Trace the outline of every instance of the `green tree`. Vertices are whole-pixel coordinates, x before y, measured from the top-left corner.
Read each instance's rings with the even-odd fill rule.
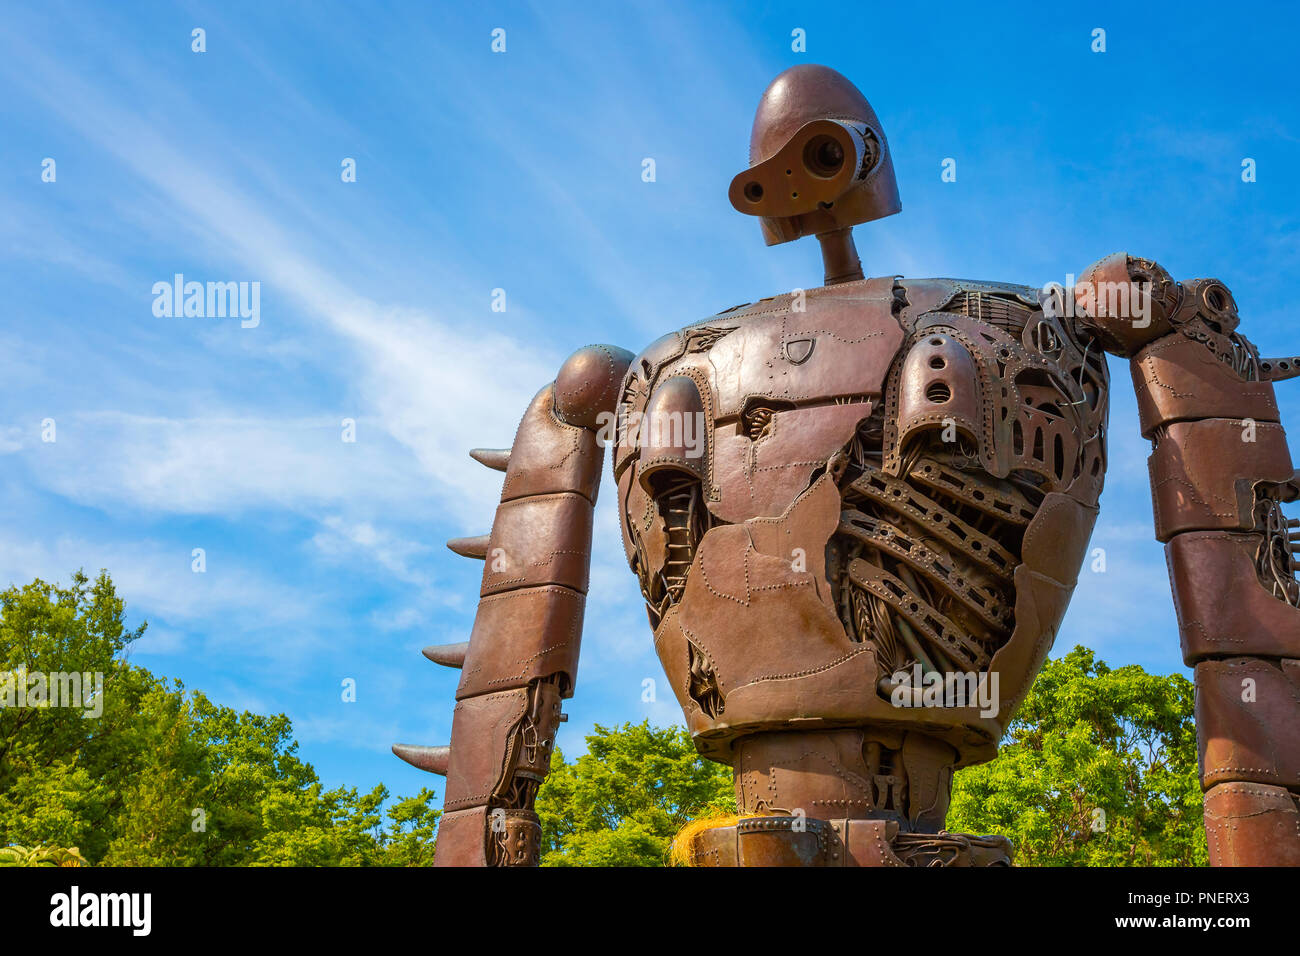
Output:
[[[588,752],[569,765],[558,748],[552,754],[551,773],[539,791],[536,806],[542,825],[542,866],[664,866],[672,838],[685,824],[699,817],[736,812],[730,769],[700,757],[684,728],[651,728],[647,721],[611,729],[598,724],[586,738]]]
[[[1009,728],[999,756],[992,762],[957,772],[947,824],[950,831],[1006,835],[1015,842],[1017,866],[1205,865],[1207,858],[1197,766],[1191,683],[1180,675],[1154,676],[1135,666],[1112,669],[1078,646],[1066,656],[1046,664]],[[700,759],[683,729],[650,727],[645,722],[614,729],[598,726],[588,738],[588,752],[570,765],[557,750],[536,804],[543,826],[543,865],[663,865],[672,836],[690,819],[736,812],[728,768]]]
[[[77,848],[88,862],[122,865],[421,865],[430,863],[438,811],[431,806],[435,794],[427,788],[382,810],[389,792],[381,785],[364,794],[349,788],[324,789],[312,767],[299,758],[289,718],[237,712],[125,662],[125,650],[144,633],[145,624],[131,632],[124,624],[124,606],[105,571],[93,583],[79,571],[66,589],[40,581],[0,592],[0,679],[9,678],[11,693],[17,673],[81,672],[104,675],[93,719],[74,707],[0,706],[0,846]]]
[[[126,662],[125,651],[146,629],[125,627],[124,608],[106,572],[92,581],[79,572],[65,588],[39,581],[0,592],[0,704],[12,673],[87,672],[104,674],[94,720],[73,708],[0,706],[0,847],[10,846],[2,861],[69,860],[61,848],[79,848],[79,860],[124,865],[428,865],[440,812],[431,789],[387,804],[388,790],[324,789],[312,767],[299,758],[288,718],[233,711]],[[1110,668],[1082,647],[1047,663],[1010,726],[998,759],[957,773],[947,827],[958,832],[1005,834],[1015,842],[1018,865],[1205,865],[1191,683],[1181,676],[1151,676],[1138,667]],[[570,764],[557,749],[536,805],[543,824],[543,866],[663,865],[673,836],[690,820],[736,812],[729,768],[701,759],[682,728],[653,728],[645,721],[612,729],[598,725],[587,738],[588,752]]]
[[[1193,684],[1180,675],[1150,675],[1137,665],[1111,669],[1087,649],[1076,646],[1069,654],[1046,664],[1008,728],[999,756],[992,762],[957,772],[947,826],[954,832],[1003,834],[1016,845],[1015,863],[1022,866],[1207,865],[1193,710]]]

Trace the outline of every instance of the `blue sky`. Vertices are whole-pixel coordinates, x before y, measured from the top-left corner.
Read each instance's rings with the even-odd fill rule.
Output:
[[[447,537],[488,531],[501,477],[467,458],[470,446],[507,446],[525,403],[577,346],[604,340],[636,351],[664,332],[742,302],[821,281],[815,242],[764,248],[756,223],[729,208],[726,185],[745,163],[752,111],[767,81],[795,62],[824,62],[851,77],[875,105],[894,152],[904,212],[856,231],[867,274],[980,278],[1043,285],[1120,249],[1157,259],[1177,277],[1218,276],[1235,292],[1247,333],[1266,354],[1293,354],[1300,125],[1289,47],[1298,16],[1284,7],[1092,3],[1072,9],[974,4],[382,4],[231,2],[216,4],[7,4],[0,30],[0,282],[7,302],[0,337],[0,585],[108,567],[136,620],[151,624],[132,660],[236,707],[290,715],[303,752],[327,782],[410,792],[431,780],[389,755],[390,742],[446,742],[457,674],[423,661],[420,646],[466,638],[482,567],[444,550]],[[1086,642],[1110,662],[1183,673],[1161,547],[1153,541],[1145,461],[1126,366],[1112,360],[1111,467],[1093,546],[1107,549],[1107,573],[1084,572],[1056,651]],[[670,692],[644,704],[641,681],[661,676],[634,579],[623,562],[608,476],[601,500],[578,691],[559,742],[572,755],[594,722],[679,720]],[[193,280],[261,282],[261,322],[154,316],[152,286],[179,273]],[[1296,434],[1300,393],[1283,384],[1284,423]],[[192,548],[206,550],[207,573],[191,573]],[[490,52],[492,29],[506,29],[506,53]],[[957,182],[940,182],[943,159],[957,160]],[[356,443],[341,441],[342,418],[356,419]],[[357,182],[340,181],[345,157],[356,159]],[[206,30],[206,53],[191,52],[193,28]],[[807,53],[791,51],[793,29],[806,30]],[[1257,161],[1257,182],[1241,182],[1245,157]],[[357,702],[343,703],[340,682],[356,680]],[[1092,53],[1093,29],[1106,30],[1106,53]],[[40,440],[45,418],[56,420],[57,442]],[[507,312],[490,311],[496,288],[506,290]],[[56,182],[41,181],[44,158],[56,160]],[[641,181],[644,158],[656,160],[656,182]]]

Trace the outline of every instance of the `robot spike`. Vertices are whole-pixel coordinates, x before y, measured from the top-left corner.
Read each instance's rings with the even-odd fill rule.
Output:
[[[462,642],[442,645],[434,645],[423,648],[422,653],[426,658],[435,663],[445,666],[459,669],[463,667],[465,659],[469,646],[469,642]]]
[[[489,542],[489,535],[483,535],[450,539],[446,544],[449,549],[461,556],[481,560],[486,560]]]
[[[469,450],[470,457],[487,467],[498,471],[505,472],[510,458],[511,449],[500,449],[477,448]]]
[[[394,754],[416,768],[444,776],[447,775],[451,752],[449,746],[429,746],[394,744],[391,749]]]

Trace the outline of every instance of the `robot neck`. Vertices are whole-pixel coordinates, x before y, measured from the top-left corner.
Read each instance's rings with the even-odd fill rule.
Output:
[[[817,235],[820,243],[824,265],[824,284],[829,285],[863,279],[864,275],[852,235],[852,227],[847,227]]]

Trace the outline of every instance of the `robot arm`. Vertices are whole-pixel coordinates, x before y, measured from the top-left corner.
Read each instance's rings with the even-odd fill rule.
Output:
[[[1153,443],[1149,466],[1157,538],[1165,545],[1185,664],[1195,670],[1197,735],[1211,865],[1300,865],[1300,584],[1296,580],[1299,521],[1286,519],[1280,505],[1300,497],[1300,484],[1290,456],[1271,382],[1300,374],[1300,358],[1261,359],[1255,347],[1236,331],[1238,316],[1230,291],[1216,279],[1176,282],[1156,263],[1118,253],[1087,268],[1075,290],[1080,326],[1112,353],[1129,357],[1143,435]]]
[[[477,613],[469,642],[425,648],[424,655],[434,662],[462,669],[449,747],[393,746],[394,753],[412,765],[447,777],[444,813],[439,824],[435,866],[537,865],[541,830],[532,802],[548,771],[554,735],[563,718],[560,701],[573,695],[588,580],[593,514],[604,451],[596,433],[615,409],[619,388],[632,356],[620,348],[597,345],[579,350],[565,362],[555,381],[541,390],[525,412],[510,450],[475,449],[470,455],[485,465],[506,474],[491,534],[447,542],[457,554],[486,561]]]

